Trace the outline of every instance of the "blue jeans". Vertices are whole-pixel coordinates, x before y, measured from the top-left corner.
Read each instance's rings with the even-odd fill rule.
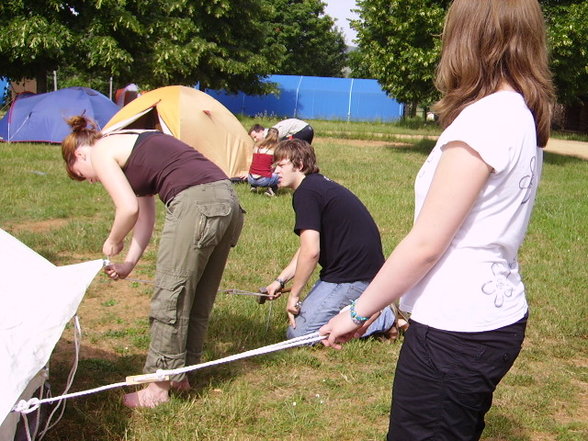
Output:
[[[360,281],[348,283],[331,283],[320,280],[318,280],[304,300],[301,306],[300,311],[295,320],[296,326],[294,329],[290,325],[287,330],[287,338],[293,338],[315,332],[354,300],[358,298],[369,285],[369,281]],[[387,331],[393,324],[395,320],[394,314],[390,308],[385,308],[380,315],[369,327],[363,337],[366,337],[372,334]]]
[[[271,177],[266,177],[254,178],[250,173],[247,178],[249,184],[253,187],[270,187],[274,190],[278,189],[277,188],[278,182],[278,175],[273,173]]]

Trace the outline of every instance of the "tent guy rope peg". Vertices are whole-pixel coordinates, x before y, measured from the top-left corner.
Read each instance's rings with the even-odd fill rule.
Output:
[[[169,381],[170,379],[169,375],[164,374],[159,370],[155,373],[147,374],[131,376],[126,376],[126,381],[127,385],[135,385],[147,383],[166,381]]]

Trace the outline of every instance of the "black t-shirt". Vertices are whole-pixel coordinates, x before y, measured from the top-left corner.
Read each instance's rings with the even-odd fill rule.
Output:
[[[296,217],[294,231],[299,235],[302,230],[314,230],[320,232],[320,251],[319,262],[321,266],[320,279],[331,283],[345,283],[372,280],[384,262],[380,235],[376,224],[365,206],[350,190],[317,173],[306,176],[294,193],[292,202]]]

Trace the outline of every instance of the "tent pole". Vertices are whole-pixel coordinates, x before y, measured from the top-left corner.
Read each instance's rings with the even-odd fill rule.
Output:
[[[53,70],[53,77],[54,87],[54,91],[57,91],[57,74],[56,70]]]
[[[112,100],[113,84],[113,80],[112,76],[110,76],[109,81],[109,99]]]

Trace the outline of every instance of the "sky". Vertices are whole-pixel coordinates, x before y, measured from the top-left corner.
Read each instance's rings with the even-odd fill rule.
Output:
[[[358,18],[356,14],[352,13],[351,10],[356,8],[356,4],[355,0],[323,0],[327,5],[324,12],[335,19],[336,26],[342,30],[344,34],[346,43],[348,45],[356,45],[351,41],[356,37],[356,32],[349,27],[348,18]]]

